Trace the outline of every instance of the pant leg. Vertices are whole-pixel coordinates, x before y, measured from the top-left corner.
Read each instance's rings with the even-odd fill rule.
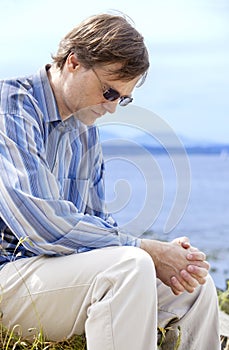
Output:
[[[151,259],[148,254],[138,248],[132,247],[111,247],[74,255],[59,257],[39,257],[24,259],[9,263],[0,271],[0,276],[2,296],[0,307],[3,314],[3,324],[7,326],[20,325],[23,336],[31,338],[33,333],[28,330],[29,328],[42,329],[47,339],[52,340],[61,340],[74,334],[80,334],[86,332],[88,350],[149,350],[156,349],[157,309],[157,299],[155,269]]]
[[[171,330],[167,332],[166,341],[162,347],[162,348],[167,350],[174,349],[174,345],[177,341],[180,343],[179,350],[220,350],[219,322],[218,309],[218,303],[216,289],[210,275],[206,283],[206,284],[197,288],[194,293],[184,293],[179,296],[174,296],[168,287],[167,287],[158,280],[158,325],[164,328],[170,326]],[[180,331],[178,330],[178,326],[180,327]]]

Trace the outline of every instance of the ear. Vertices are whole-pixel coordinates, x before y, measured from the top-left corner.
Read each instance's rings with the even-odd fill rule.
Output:
[[[72,72],[76,70],[80,65],[80,64],[75,53],[71,52],[67,58],[66,62],[67,64],[67,66],[70,72]]]

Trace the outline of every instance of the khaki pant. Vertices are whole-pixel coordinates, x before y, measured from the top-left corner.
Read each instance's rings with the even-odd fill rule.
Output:
[[[0,272],[1,291],[2,296],[0,307],[3,314],[2,322],[6,326],[20,325],[23,336],[31,338],[34,333],[34,329],[41,330],[49,340],[61,340],[72,335],[86,333],[88,350],[157,350],[157,324],[164,328],[169,324],[171,329],[168,333],[168,342],[163,349],[169,349],[177,334],[178,324],[181,330],[181,342],[179,350],[220,350],[217,299],[214,285],[210,277],[205,285],[196,289],[192,294],[184,293],[178,297],[173,295],[169,288],[156,279],[154,265],[149,255],[139,248],[131,247],[110,247],[83,253],[60,257],[47,257],[43,256],[18,260],[7,264]]]

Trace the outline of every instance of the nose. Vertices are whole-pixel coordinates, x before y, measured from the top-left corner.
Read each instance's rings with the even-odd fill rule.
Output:
[[[111,114],[114,113],[115,113],[117,107],[118,101],[111,101],[103,103],[103,105],[107,112]]]

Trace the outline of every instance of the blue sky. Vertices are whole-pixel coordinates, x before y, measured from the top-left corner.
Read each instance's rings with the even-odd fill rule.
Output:
[[[144,0],[137,2],[128,0],[122,1],[101,0],[96,2],[91,0],[80,1],[72,0],[41,0],[37,1],[19,0],[0,0],[1,9],[0,14],[0,45],[1,49],[0,62],[0,78],[32,73],[46,63],[50,62],[50,53],[55,52],[60,39],[76,24],[89,15],[114,9],[124,12],[133,19],[138,30],[144,35],[150,53],[151,67],[146,84],[134,93],[134,100],[136,105],[147,108],[166,120],[175,132],[187,137],[196,139],[229,142],[229,20],[229,0]]]

